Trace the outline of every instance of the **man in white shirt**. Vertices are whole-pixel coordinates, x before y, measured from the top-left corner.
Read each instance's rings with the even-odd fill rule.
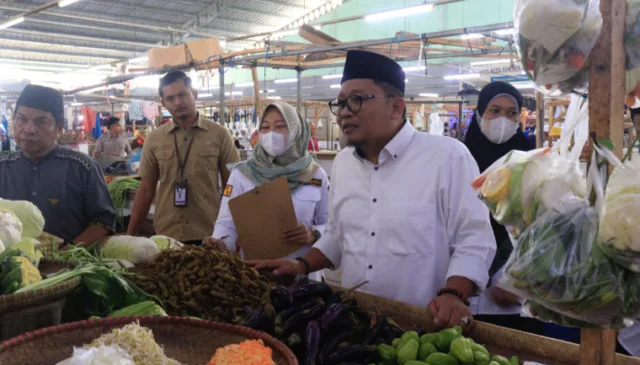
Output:
[[[303,258],[252,263],[258,268],[274,268],[276,275],[294,275],[335,267],[341,267],[343,287],[353,287],[367,281],[362,291],[419,306],[428,306],[436,325],[443,327],[459,325],[468,327],[472,322],[467,300],[487,286],[489,268],[495,253],[496,245],[489,221],[489,213],[469,184],[479,173],[476,163],[466,147],[454,139],[417,132],[409,123],[405,123],[404,72],[396,62],[378,54],[362,51],[348,51],[339,97],[330,103],[331,110],[335,115],[349,146],[340,152],[333,163],[329,201],[329,217],[323,236]]]

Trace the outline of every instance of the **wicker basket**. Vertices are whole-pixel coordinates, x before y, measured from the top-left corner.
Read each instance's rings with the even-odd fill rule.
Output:
[[[239,343],[247,339],[261,339],[265,344],[273,349],[273,360],[278,365],[298,365],[296,358],[286,346],[267,334],[247,328],[182,317],[139,317],[140,325],[152,330],[156,342],[163,346],[166,355],[186,365],[206,365],[217,348],[230,344]],[[53,365],[71,356],[74,348],[88,343],[117,327],[121,327],[134,321],[134,318],[122,317],[76,322],[34,331],[3,342],[0,346],[0,364],[25,365],[37,364],[42,365]]]

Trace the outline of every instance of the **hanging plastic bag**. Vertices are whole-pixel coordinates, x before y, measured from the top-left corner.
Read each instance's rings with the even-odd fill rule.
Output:
[[[640,159],[635,159],[615,167],[609,179],[604,199],[603,210],[600,225],[600,237],[604,251],[619,264],[635,272],[640,273],[640,225],[638,219],[640,212]]]
[[[505,272],[498,285],[511,292],[534,303],[533,314],[544,320],[550,320],[565,325],[571,323],[563,315],[579,322],[584,322],[601,327],[621,327],[624,323],[624,310],[626,302],[624,282],[626,271],[607,256],[601,248],[598,231],[600,206],[603,199],[603,178],[594,153],[588,179],[587,191],[595,192],[596,205],[592,206],[588,200],[575,198],[562,199],[551,209],[546,212],[521,234],[516,243],[516,247],[506,265]],[[539,305],[560,316],[553,317],[546,311],[536,308],[535,304]]]
[[[133,358],[128,353],[118,346],[113,345],[109,346],[102,346],[94,348],[74,348],[74,352],[72,357],[58,363],[57,365],[135,365]]]
[[[496,221],[505,226],[516,236],[524,230],[545,212],[562,201],[570,199],[575,196],[582,199],[585,195],[584,181],[581,176],[578,165],[555,153],[548,148],[544,148],[526,152],[513,150],[497,161],[475,180],[472,183],[472,187],[478,192],[480,199],[484,201]]]
[[[514,15],[516,34],[516,45],[523,68],[527,74],[534,82],[539,90],[548,94],[557,94],[568,93],[576,89],[584,88],[588,79],[586,62],[599,36],[602,26],[602,18],[599,8],[598,0],[516,0]]]

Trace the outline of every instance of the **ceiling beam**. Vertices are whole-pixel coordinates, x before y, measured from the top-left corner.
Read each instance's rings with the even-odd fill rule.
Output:
[[[189,18],[193,16],[197,15],[197,13],[188,13],[182,9],[179,11],[174,11],[163,8],[151,7],[144,5],[140,5],[125,3],[117,1],[111,0],[85,0],[84,2],[97,4],[103,6],[110,6],[122,8],[126,9],[137,10],[142,11],[146,13],[152,12],[172,17],[173,18],[180,17]]]
[[[25,47],[15,46],[6,46],[0,44],[0,48],[4,51],[15,52],[20,52],[28,56],[35,56],[36,54],[55,55],[73,57],[94,58],[98,58],[106,60],[117,60],[122,58],[126,58],[126,56],[119,57],[115,57],[112,55],[93,53],[84,53],[80,51],[76,52],[58,50],[52,49],[53,50],[41,49],[34,49]],[[131,51],[129,57],[133,57],[135,54]],[[45,43],[41,43],[44,45],[50,45]]]
[[[32,18],[26,18],[25,21],[29,23],[33,23],[42,24],[67,28],[79,28],[98,31],[103,32],[120,32],[131,33],[131,31],[126,29],[115,27],[102,26],[94,25],[82,24],[74,22],[60,22],[40,19]],[[158,33],[148,30],[135,30],[135,35],[142,34],[149,35],[153,36],[158,37]]]
[[[63,38],[73,40],[85,41],[108,44],[124,45],[133,47],[146,49],[158,46],[154,43],[141,42],[122,39],[106,38],[102,38],[78,35],[55,31],[35,30],[28,30],[15,27],[13,27],[3,30],[3,33],[12,33],[42,36],[56,38]]]
[[[214,0],[214,3],[210,4],[209,6],[197,15],[193,17],[183,24],[181,28],[184,29],[197,29],[198,27],[208,25],[213,20],[222,14],[226,9],[229,5],[231,1],[227,0]]]
[[[290,18],[282,15],[281,13],[268,11],[256,10],[244,8],[237,7],[232,7],[228,8],[233,11],[238,12],[255,15],[260,15],[267,16],[272,18],[276,18],[289,21],[291,19]]]

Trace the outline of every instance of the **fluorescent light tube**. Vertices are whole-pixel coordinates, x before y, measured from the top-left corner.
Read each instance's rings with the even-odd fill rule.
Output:
[[[444,80],[464,80],[471,79],[480,78],[480,74],[474,73],[476,74],[462,74],[450,75],[444,76]]]
[[[489,65],[498,64],[511,63],[511,59],[502,59],[498,60],[480,61],[475,62],[471,62],[470,65],[473,66]]]
[[[322,76],[322,79],[326,80],[331,79],[336,79],[341,78],[344,76],[341,74],[336,74],[332,75],[326,75]]]
[[[60,2],[59,0],[58,6],[62,8],[63,7],[73,4],[81,0],[61,0]]]
[[[235,91],[230,94],[233,95],[242,96],[243,94],[244,93],[239,91]],[[229,92],[225,92],[225,96],[229,96],[230,95]]]
[[[425,70],[425,66],[413,66],[411,67],[404,67],[403,70],[404,72],[421,71]]]
[[[267,89],[269,90],[264,90],[261,92],[266,93],[272,93],[277,91],[274,89]]]
[[[399,9],[383,12],[366,15],[363,19],[368,22],[384,20],[395,18],[408,16],[422,14],[427,12],[431,12],[434,8],[434,4],[427,4]]]
[[[12,19],[4,23],[1,23],[0,25],[0,29],[5,29],[10,27],[21,23],[24,22],[25,18],[22,16],[20,16],[20,17]]]
[[[252,82],[248,82],[246,83],[240,83],[234,85],[237,87],[251,87],[255,84]]]
[[[464,34],[460,35],[460,39],[467,40],[479,39],[484,37],[485,36],[481,34],[472,33],[468,34]]]
[[[496,34],[501,35],[514,35],[515,33],[515,29],[504,29],[502,30],[494,31]]]
[[[275,80],[274,82],[277,84],[294,83],[298,81],[297,78],[292,78],[288,79],[283,79]]]
[[[534,84],[530,82],[527,82],[523,83],[513,83],[512,85],[517,89],[527,89],[534,88]]]
[[[141,56],[139,57],[133,58],[127,61],[130,63],[133,63],[144,62],[148,61],[148,56]]]
[[[329,86],[331,87],[329,88],[336,89],[341,88],[341,85],[339,84],[333,84]]]
[[[201,93],[203,94],[199,94],[198,97],[203,98],[213,97],[212,96],[214,95],[211,93]],[[225,94],[227,94],[226,92]]]
[[[266,98],[276,100],[280,100],[283,99],[279,96],[269,96]]]
[[[435,98],[439,97],[439,94],[433,93],[420,93],[419,96],[424,97],[431,97]]]

